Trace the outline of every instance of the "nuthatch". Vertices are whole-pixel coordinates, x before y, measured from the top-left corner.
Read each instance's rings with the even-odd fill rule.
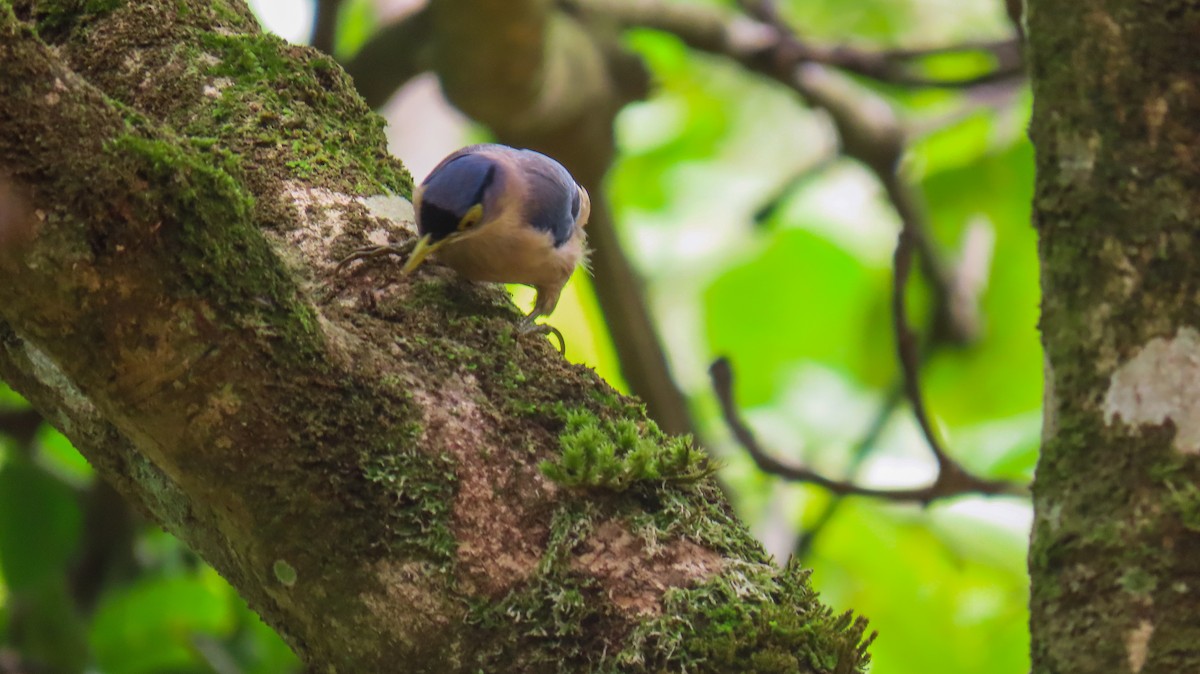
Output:
[[[341,262],[341,267],[353,260],[384,254],[409,254],[403,273],[411,273],[431,254],[468,280],[525,284],[538,291],[533,311],[522,320],[521,331],[558,332],[551,327],[534,325],[535,319],[553,312],[562,289],[578,264],[586,261],[585,228],[590,212],[590,196],[560,163],[540,153],[496,144],[482,144],[462,148],[442,160],[415,191],[413,200],[419,239],[406,245],[360,249]]]

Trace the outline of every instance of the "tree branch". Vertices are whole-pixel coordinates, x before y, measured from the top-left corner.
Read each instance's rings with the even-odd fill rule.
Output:
[[[893,111],[883,100],[864,99],[864,94],[853,94],[823,67],[806,61],[806,54],[766,4],[759,5],[773,23],[754,22],[743,18],[728,19],[718,10],[670,4],[625,2],[621,0],[579,0],[581,6],[606,12],[625,25],[639,25],[672,32],[694,47],[724,54],[749,69],[772,77],[829,113],[840,136],[844,153],[862,161],[878,178],[901,221],[893,299],[897,343],[908,398],[939,465],[938,489],[952,483],[954,490],[978,483],[946,456],[929,419],[919,387],[915,341],[904,314],[904,289],[909,273],[912,247],[917,247],[936,298],[937,317],[935,333],[956,342],[970,340],[979,332],[973,294],[957,287],[955,273],[943,262],[913,191],[897,173],[905,141]],[[841,493],[855,493],[856,486],[801,471],[792,473],[798,479],[813,481]],[[749,444],[746,448],[771,471],[785,470],[783,466]],[[912,491],[888,496],[921,500],[931,495],[940,497],[941,491]]]
[[[344,65],[348,74],[352,77],[358,91],[372,108],[379,108],[401,87],[411,79],[433,66],[433,40],[431,11],[426,4],[412,13],[404,16],[380,28]]]
[[[309,43],[313,47],[327,54],[333,54],[335,43],[336,32],[342,0],[315,0],[315,15]]]
[[[956,297],[964,296],[954,288],[954,278],[935,245],[909,187],[895,181],[894,174],[904,149],[905,135],[891,106],[884,100],[853,86],[824,65],[806,60],[804,53],[793,48],[794,38],[767,23],[704,6],[652,1],[612,0],[565,0],[582,11],[602,14],[624,26],[638,26],[672,33],[694,48],[728,57],[752,72],[760,73],[790,88],[810,104],[828,113],[841,141],[842,152],[867,166],[885,187],[902,220],[909,217],[924,271],[936,296],[935,308],[941,315],[938,328],[947,332],[952,342],[967,343],[979,333],[979,326],[970,320],[978,312],[957,310]]]
[[[741,418],[733,398],[733,372],[728,360],[721,357],[710,366],[710,376],[725,419],[736,439],[763,471],[792,481],[814,484],[828,490],[837,495],[865,496],[898,502],[914,502],[926,505],[935,500],[970,494],[989,495],[1027,495],[1027,488],[1013,483],[976,477],[949,458],[939,462],[938,476],[926,487],[890,489],[865,487],[852,482],[831,479],[803,466],[786,463],[774,457],[759,444],[753,433]]]
[[[540,671],[630,665],[665,671],[729,671],[736,664],[709,646],[719,637],[735,652],[767,652],[776,662],[801,652],[844,673],[863,670],[865,624],[821,607],[800,569],[778,570],[730,512],[711,480],[671,480],[693,474],[687,443],[661,435],[633,402],[618,395],[585,368],[568,365],[548,343],[516,334],[517,312],[501,288],[464,283],[438,265],[406,281],[389,265],[371,265],[352,275],[334,276],[335,262],[365,243],[411,236],[411,181],[384,149],[381,126],[330,58],[259,33],[251,13],[241,3],[171,0],[84,8],[54,29],[37,30],[0,3],[0,162],[32,197],[35,236],[15,259],[0,261],[0,376],[67,436],[115,487],[214,565],[315,671],[391,672],[399,661],[412,671]],[[538,466],[568,459],[623,461],[630,480],[599,496],[550,481]],[[737,618],[708,630],[705,615],[735,604]]]
[[[956,342],[972,338],[979,331],[972,302],[964,305],[963,298],[975,298],[955,286],[956,276],[942,261],[912,188],[896,173],[905,143],[893,110],[882,100],[866,100],[847,93],[847,87],[818,65],[805,62],[803,50],[797,49],[798,41],[780,28],[781,23],[769,13],[774,25],[759,23],[748,26],[738,20],[727,21],[716,11],[643,4],[625,19],[651,20],[653,27],[672,31],[693,46],[718,51],[789,86],[807,100],[830,113],[843,143],[843,152],[863,162],[879,179],[901,222],[893,291],[894,324],[906,395],[940,469],[936,481],[926,488],[905,490],[867,490],[851,483],[834,481],[801,467],[784,465],[761,450],[746,427],[738,419],[731,397],[732,373],[726,361],[718,360],[710,371],[727,420],[742,443],[764,470],[802,481],[813,482],[840,494],[872,495],[892,500],[912,500],[922,502],[966,492],[993,493],[1017,493],[1013,485],[973,477],[945,453],[929,418],[920,389],[916,343],[905,316],[904,291],[911,268],[913,247],[918,248],[937,300],[938,324]],[[624,3],[597,0],[597,4],[626,11]]]
[[[1025,79],[1025,72],[1020,38],[911,49],[891,49],[880,51],[871,51],[844,45],[830,47],[814,45],[800,39],[780,14],[775,0],[742,0],[738,3],[748,15],[776,30],[786,54],[784,58],[791,61],[820,64],[833,67],[889,85],[956,89],[972,87],[1016,79]],[[986,72],[976,75],[953,79],[933,78],[920,74],[916,68],[921,60],[931,57],[967,53],[987,54],[996,64]]]

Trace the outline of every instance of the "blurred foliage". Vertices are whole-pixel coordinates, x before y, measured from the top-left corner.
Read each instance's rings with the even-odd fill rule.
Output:
[[[702,441],[726,466],[720,472],[741,515],[781,561],[793,551],[802,532],[814,536],[802,559],[827,603],[867,615],[880,634],[872,649],[875,674],[1008,673],[1028,670],[1025,552],[1030,506],[1011,499],[964,498],[923,508],[859,498],[837,501],[821,490],[764,476],[729,436],[708,386],[706,367],[717,355],[728,355],[738,373],[737,399],[765,447],[830,474],[877,486],[916,485],[932,478],[934,464],[905,406],[887,414],[876,442],[859,447],[899,377],[890,317],[890,265],[898,222],[870,173],[838,155],[828,122],[781,87],[746,74],[724,60],[693,53],[671,36],[634,30],[626,43],[649,63],[657,85],[651,97],[624,110],[617,127],[620,153],[608,187],[627,250],[647,280],[649,296],[679,384],[690,394]],[[171,537],[137,518],[126,568],[109,569],[95,602],[79,601],[80,559],[90,541],[92,471],[63,437],[45,425],[26,447],[0,434],[0,648],[74,672],[85,663],[103,674],[219,672],[284,673],[299,669],[281,640],[249,611],[229,586]],[[955,260],[969,229],[993,243],[983,274],[982,337],[968,346],[937,346],[926,352],[923,387],[950,451],[970,469],[995,477],[1030,480],[1039,442],[1042,358],[1036,332],[1038,281],[1035,236],[1030,224],[1033,154],[1024,134],[1029,105],[1028,92],[978,101],[965,93],[873,87],[895,104],[913,140],[903,168],[925,201],[934,236],[949,260]],[[994,39],[1012,32],[1000,0],[790,0],[782,4],[786,17],[814,40],[871,48],[931,46]],[[565,293],[554,322],[567,335],[568,357],[591,366],[620,387],[615,357],[587,279],[578,274]],[[336,50],[349,54],[367,38],[378,20],[371,0],[346,0]],[[929,75],[971,75],[988,62],[969,55],[925,62]],[[915,327],[931,305],[927,287],[918,282],[913,292]],[[255,0],[258,11],[293,12],[291,0]],[[0,385],[0,410],[22,409],[20,398]]]
[[[851,456],[899,377],[890,315],[891,261],[899,220],[869,172],[840,157],[823,114],[806,109],[793,93],[711,57],[693,54],[672,37],[638,31],[627,42],[648,61],[659,84],[649,100],[627,107],[617,125],[621,150],[609,190],[625,242],[647,278],[674,370],[691,396],[704,442],[727,463],[722,473],[740,513],[780,560],[794,551],[799,535],[820,526],[802,563],[814,569],[814,583],[834,608],[861,611],[881,634],[872,648],[875,674],[1006,673],[1028,670],[1026,543],[1031,507],[1015,499],[966,498],[922,508],[858,498],[837,503],[824,491],[765,476],[730,438],[707,384],[706,367],[717,355],[729,356],[738,374],[737,398],[763,444],[782,457],[803,461],[828,474],[878,486],[919,485],[932,478],[935,466],[906,406],[893,413],[856,471]],[[1041,353],[1036,328],[1039,293],[1035,234],[1030,224],[1033,171],[1032,150],[1024,134],[1030,99],[1023,89],[1004,96],[882,87],[860,82],[893,102],[912,140],[903,168],[923,199],[934,236],[949,262],[955,262],[970,228],[992,243],[981,300],[982,334],[967,347],[939,346],[928,351],[922,377],[927,400],[951,452],[973,471],[1023,481],[1031,480],[1040,433]],[[1000,1],[793,0],[782,4],[787,18],[813,40],[872,48],[937,46],[1002,38],[1012,30]],[[928,75],[971,76],[988,62],[974,55],[925,61]],[[931,305],[928,288],[918,281],[912,296],[914,327]],[[774,206],[760,222],[753,217],[768,204]]]
[[[130,514],[126,505],[94,499],[93,490],[99,487],[88,464],[62,435],[44,423],[27,446],[0,432],[0,601],[0,653],[16,654],[31,670],[67,674],[85,671],[107,674],[286,674],[300,669],[286,644],[249,609],[233,589],[172,536]],[[27,404],[0,383],[0,413],[28,410]],[[135,536],[88,536],[87,525],[106,534],[132,520]],[[88,587],[99,587],[92,598]]]

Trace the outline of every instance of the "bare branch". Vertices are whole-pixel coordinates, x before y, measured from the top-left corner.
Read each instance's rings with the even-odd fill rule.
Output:
[[[826,65],[869,78],[885,84],[912,87],[949,88],[969,88],[1002,81],[1024,79],[1025,73],[1019,37],[1001,40],[938,46],[928,48],[898,49],[871,51],[845,45],[827,46],[814,45],[800,40],[791,26],[781,17],[772,0],[744,0],[740,3],[746,12],[777,30],[782,39],[799,60]],[[955,79],[934,78],[920,74],[916,68],[922,59],[937,56],[969,53],[987,54],[996,62],[993,68],[981,74]]]
[[[953,312],[954,277],[935,244],[910,188],[895,178],[895,171],[905,147],[905,133],[890,103],[854,85],[823,64],[808,59],[798,40],[769,23],[707,7],[650,1],[612,0],[564,0],[580,10],[603,14],[622,25],[644,27],[672,33],[694,48],[728,57],[749,70],[766,76],[792,89],[814,107],[826,111],[837,131],[843,153],[865,164],[883,184],[902,221],[908,220],[921,256],[922,269],[932,286],[939,315],[938,332],[946,332],[952,342],[967,343],[979,333],[979,326],[965,321],[976,312]]]
[[[311,46],[328,54],[333,54],[339,12],[342,4],[342,0],[316,0],[316,11],[310,41]]]
[[[894,334],[896,338],[898,356],[903,374],[905,393],[923,434],[941,470],[951,461],[944,451],[940,440],[925,407],[919,381],[920,368],[916,335],[908,324],[905,291],[911,270],[915,236],[912,218],[902,218],[902,226],[895,251],[892,300]],[[901,200],[894,199],[899,211]]]
[[[792,28],[781,18],[771,2],[747,0],[740,3],[746,15],[733,15],[716,8],[656,1],[628,0],[560,0],[564,5],[609,16],[622,25],[646,27],[679,35],[694,48],[712,52],[737,52],[739,61],[757,58],[781,65],[817,64],[832,67],[886,84],[907,87],[960,89],[1026,77],[1019,38],[910,49],[870,50],[843,45],[826,46],[813,44],[798,38]],[[923,75],[920,70],[921,61],[930,57],[957,53],[984,53],[992,58],[994,66],[984,73],[960,78],[939,78]]]
[[[761,446],[750,429],[741,418],[733,398],[733,371],[728,359],[720,358],[710,366],[710,374],[724,417],[735,437],[763,471],[793,481],[818,485],[837,495],[867,496],[895,502],[915,502],[925,505],[935,500],[968,494],[989,495],[1026,495],[1026,487],[1013,483],[974,476],[947,456],[940,460],[938,475],[930,485],[917,488],[884,489],[865,487],[852,482],[831,479],[803,466],[786,463],[774,457]]]
[[[432,67],[432,25],[430,12],[427,5],[381,28],[343,65],[353,79],[357,90],[372,108],[379,108],[402,86],[412,78]]]
[[[922,264],[936,298],[937,315],[933,334],[955,342],[967,342],[978,333],[977,311],[962,300],[969,295],[956,289],[957,274],[942,260],[914,191],[896,172],[905,147],[904,134],[889,103],[852,90],[823,66],[808,58],[809,52],[785,26],[768,1],[755,3],[758,21],[728,17],[717,10],[652,3],[628,3],[621,0],[573,0],[593,11],[607,12],[625,25],[640,25],[672,32],[694,47],[728,56],[752,71],[762,73],[792,88],[810,103],[828,112],[841,138],[843,151],[866,165],[880,181],[902,224],[897,250],[895,287],[893,294],[894,323],[906,394],[940,468],[937,482],[927,490],[892,492],[889,497],[921,501],[951,485],[956,489],[989,493],[1010,492],[1009,486],[988,486],[987,482],[972,478],[946,455],[929,418],[920,392],[916,340],[906,322],[903,291],[911,270],[913,248],[920,250]],[[749,432],[743,427],[743,442],[767,471],[788,473],[797,479],[818,483],[839,493],[863,493],[857,485],[832,481],[801,468],[785,466],[746,442]]]

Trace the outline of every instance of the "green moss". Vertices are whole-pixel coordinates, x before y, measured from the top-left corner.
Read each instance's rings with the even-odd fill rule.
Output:
[[[712,468],[688,443],[664,437],[653,424],[601,420],[595,413],[573,410],[560,403],[546,403],[532,413],[564,420],[559,438],[564,457],[541,467],[554,479],[571,486],[606,488],[617,493],[607,500],[570,500],[556,512],[545,553],[531,582],[496,602],[482,602],[470,608],[470,622],[479,628],[478,671],[491,671],[495,662],[506,662],[506,672],[757,672],[765,674],[850,674],[863,671],[868,663],[865,619],[835,614],[820,604],[806,573],[793,564],[780,573],[755,540],[733,516],[715,484],[704,478]],[[660,618],[644,619],[629,632],[629,617],[616,610],[601,584],[572,567],[573,554],[591,533],[595,521],[615,518],[626,522],[638,537],[663,543],[681,538],[701,543],[727,561],[720,575],[695,587],[668,590]],[[594,644],[610,645],[598,655]],[[613,643],[624,645],[618,653],[610,650]]]
[[[684,538],[695,541],[725,557],[740,559],[765,564],[773,563],[756,539],[735,516],[717,485],[710,479],[691,484],[688,489],[666,489],[640,494],[640,508],[629,512],[626,517],[633,531],[648,540],[668,540],[674,538]]]
[[[503,663],[503,671],[574,674],[597,670],[593,658],[603,651],[602,646],[611,635],[609,629],[618,622],[602,590],[595,581],[571,572],[568,563],[571,551],[583,541],[591,530],[590,522],[596,515],[589,504],[579,503],[559,510],[554,519],[546,550],[533,579],[499,600],[481,600],[472,602],[465,622],[477,630],[472,655],[476,672],[498,671],[496,663]]]
[[[549,479],[568,487],[596,488],[623,491],[639,483],[695,483],[712,474],[716,469],[704,452],[694,447],[690,437],[666,437],[651,421],[646,421],[641,429],[633,420],[602,421],[588,411],[572,411],[567,414],[566,427],[559,437],[562,455],[557,461],[543,461],[539,467]]]
[[[402,427],[395,442],[389,442],[361,459],[365,478],[377,488],[373,490],[383,502],[373,505],[383,523],[390,549],[426,559],[446,569],[455,555],[456,541],[450,526],[450,509],[456,490],[455,463],[451,457],[424,453],[415,441],[420,433],[420,427],[414,423]]]
[[[1166,502],[1170,508],[1175,513],[1183,527],[1192,532],[1200,532],[1200,488],[1191,482],[1173,481],[1168,481],[1164,484],[1168,490],[1168,496]]]
[[[1134,595],[1147,598],[1151,597],[1157,585],[1157,580],[1152,574],[1141,568],[1137,567],[1131,567],[1124,571],[1118,580],[1119,585],[1127,592]]]
[[[480,629],[479,646],[472,657],[478,672],[498,671],[496,663],[504,663],[502,671],[573,674],[595,670],[589,661],[599,650],[602,631],[594,627],[605,622],[603,593],[593,581],[574,577],[554,580],[539,579],[498,601],[478,604],[472,607],[467,623]]]
[[[126,0],[40,0],[36,5],[34,16],[37,26],[38,34],[53,42],[57,36],[70,32],[79,25],[83,25],[108,14],[123,5]]]
[[[614,658],[619,672],[687,671],[692,673],[799,674],[803,673],[846,674],[864,671],[870,662],[866,650],[875,635],[866,636],[867,621],[848,613],[837,615],[819,602],[809,583],[810,572],[793,563],[777,575],[770,565],[731,562],[717,578],[694,588],[669,590],[665,596],[662,616],[638,626],[626,641],[626,647]]]
[[[311,49],[293,46],[273,35],[255,34],[224,35],[206,32],[200,39],[208,58],[201,74],[215,85],[221,96],[212,104],[210,115],[187,119],[183,129],[190,136],[217,136],[256,156],[255,166],[281,166],[291,172],[287,177],[299,177],[344,192],[366,195],[388,192],[407,196],[411,194],[412,178],[398,161],[386,153],[382,119],[367,108],[334,60]]]
[[[216,16],[225,21],[232,23],[236,23],[240,21],[244,18],[241,12],[237,9],[233,7],[225,0],[212,0],[211,7]]]
[[[158,231],[136,233],[132,236],[151,234],[173,248],[172,263],[180,266],[189,287],[181,291],[217,297],[220,308],[235,313],[241,326],[253,330],[266,341],[283,340],[287,346],[298,348],[301,358],[319,351],[320,334],[311,308],[299,300],[297,292],[264,239],[251,222],[252,199],[227,172],[209,162],[206,156],[178,144],[175,139],[157,137],[136,114],[128,113],[130,132],[107,142],[105,150],[133,173],[129,179],[146,183],[133,206],[140,223],[170,223]],[[102,242],[116,250],[120,241]]]

